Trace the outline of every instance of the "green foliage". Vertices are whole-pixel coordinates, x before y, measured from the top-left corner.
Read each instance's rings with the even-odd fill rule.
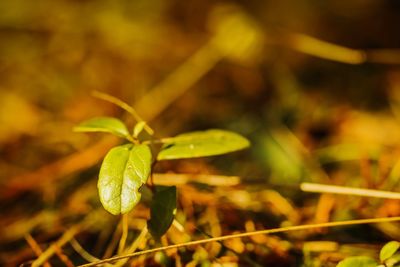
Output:
[[[384,245],[380,252],[380,256],[379,254],[380,259],[382,262],[390,258],[391,257],[399,250],[400,246],[400,242],[396,241],[391,241]]]
[[[140,201],[141,195],[139,191],[140,187],[146,183],[151,173],[152,161],[152,153],[149,144],[153,144],[153,140],[143,142],[137,138],[144,129],[152,136],[153,131],[136,113],[133,109],[123,102],[113,97],[102,94],[102,99],[109,99],[132,114],[139,121],[134,127],[131,135],[122,121],[111,117],[101,117],[90,119],[82,123],[73,129],[79,132],[107,132],[126,139],[131,143],[114,147],[108,152],[103,161],[100,170],[98,184],[99,198],[104,208],[109,212],[115,215],[128,213]],[[161,160],[202,157],[224,154],[246,148],[250,144],[247,139],[238,134],[223,130],[213,129],[182,134],[172,138],[160,139],[155,142],[164,144],[156,159]],[[150,206],[151,217],[147,224],[151,234],[158,240],[168,230],[173,221],[176,210],[177,195],[176,186],[170,187],[157,187]]]
[[[151,165],[151,155],[150,148],[146,145],[129,145],[118,146],[111,149],[105,157],[100,170],[98,185],[99,194],[101,202],[106,210],[115,215],[122,213],[123,214],[129,212],[138,202],[141,196],[138,190],[147,180],[150,173]]]
[[[341,261],[337,266],[338,267],[375,267],[378,265],[376,261],[373,258],[365,256],[356,256],[352,257],[349,257]]]
[[[93,118],[83,122],[78,125],[79,126],[74,127],[74,131],[79,132],[106,132],[114,134],[120,137],[125,137],[125,138],[129,136],[129,132],[127,128],[123,122],[118,119],[110,117],[96,117],[98,118]]]
[[[167,139],[157,158],[159,160],[166,160],[188,158],[193,158],[211,156],[223,154],[243,149],[249,146],[249,141],[245,138],[235,133],[223,130],[213,129],[212,130],[192,132],[179,135],[175,137]]]
[[[395,254],[386,260],[384,262],[385,266],[390,267],[400,267],[400,253],[395,253]]]
[[[275,184],[297,184],[303,180],[306,176],[303,157],[298,145],[293,138],[290,132],[284,129],[268,132],[261,142],[263,156],[271,172],[271,182]]]
[[[379,257],[381,262],[385,264],[380,266],[385,267],[383,266],[391,267],[399,267],[400,259],[400,254],[396,253],[400,247],[400,242],[396,241],[390,241],[384,245],[380,251]],[[370,257],[364,256],[352,256],[354,257],[349,257],[341,261],[336,267],[374,267],[378,266],[378,264],[376,260]]]
[[[176,211],[177,194],[175,185],[170,187],[158,187],[152,201],[150,210],[151,216],[150,220],[148,222],[148,228],[150,232],[154,238],[159,239],[168,230],[174,219]]]

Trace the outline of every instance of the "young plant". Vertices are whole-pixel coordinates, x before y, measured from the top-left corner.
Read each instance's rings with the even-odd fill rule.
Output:
[[[101,132],[110,133],[125,139],[126,144],[113,147],[105,156],[100,169],[98,183],[99,198],[105,210],[115,215],[125,214],[132,210],[140,200],[141,196],[139,190],[142,185],[146,184],[151,174],[151,169],[157,161],[166,160],[194,158],[218,155],[240,150],[249,146],[249,141],[241,135],[229,131],[216,129],[185,133],[172,137],[154,140],[141,140],[140,135],[144,129],[152,136],[153,131],[137,114],[130,106],[118,99],[102,93],[97,92],[95,96],[118,105],[133,115],[137,121],[131,134],[123,122],[116,118],[110,117],[97,117],[83,122],[73,129],[78,132]],[[155,187],[150,209],[151,217],[148,223],[148,228],[153,237],[159,239],[169,228],[173,221],[176,208],[176,199],[177,195],[175,186],[169,187]],[[160,151],[154,156],[150,145],[162,143]]]

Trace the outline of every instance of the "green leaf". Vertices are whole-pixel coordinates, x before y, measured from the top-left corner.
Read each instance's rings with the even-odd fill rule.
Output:
[[[104,159],[99,173],[98,188],[101,203],[106,210],[115,215],[127,213],[139,202],[141,195],[138,190],[147,180],[150,174],[151,166],[151,149],[146,145],[133,145],[129,144],[112,148],[107,154]]]
[[[143,130],[146,125],[146,122],[144,121],[139,121],[134,127],[133,131],[133,135],[136,139],[139,135]]]
[[[293,139],[291,132],[284,128],[283,129],[277,128],[267,132],[262,138],[259,146],[261,155],[266,164],[264,165],[271,171],[270,181],[274,184],[297,184],[303,181],[304,177],[310,178],[313,176],[307,173],[307,161],[303,156],[302,152],[298,145]]]
[[[399,249],[400,247],[400,242],[396,241],[390,241],[384,245],[380,251],[380,259],[382,262],[393,256]]]
[[[223,154],[243,149],[249,146],[249,141],[242,136],[233,132],[222,130],[215,129],[211,130],[193,132],[182,134],[172,138],[168,138],[164,143],[165,143],[157,158],[159,160],[166,160],[186,158],[192,158],[210,156]]]
[[[97,117],[83,122],[78,125],[79,126],[74,127],[74,131],[79,132],[106,132],[111,133],[120,137],[128,137],[129,135],[127,128],[123,122],[118,119],[111,117]]]
[[[392,267],[400,267],[400,253],[397,253],[393,254],[390,258],[386,259],[384,263],[385,263],[385,266]]]
[[[349,257],[339,262],[339,264],[335,267],[376,267],[377,265],[377,263],[373,258],[365,256],[356,256],[352,257]]]
[[[157,187],[157,191],[153,197],[153,200],[151,204],[151,211],[150,209],[151,216],[148,222],[148,228],[150,232],[155,239],[160,239],[160,237],[166,233],[173,221],[175,215],[177,198],[176,189],[175,185],[170,187]]]

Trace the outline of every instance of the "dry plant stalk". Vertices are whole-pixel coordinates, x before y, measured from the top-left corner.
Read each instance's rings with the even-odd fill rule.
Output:
[[[271,234],[293,231],[298,231],[311,229],[316,228],[328,228],[341,226],[345,226],[365,224],[369,224],[400,221],[400,215],[399,217],[383,218],[362,219],[358,220],[353,220],[338,222],[332,222],[316,224],[302,225],[271,229],[248,232],[237,234],[228,235],[200,240],[187,242],[186,243],[170,245],[138,252],[127,255],[113,257],[99,261],[82,265],[78,267],[83,267],[96,266],[102,264],[113,262],[119,260],[138,256],[176,248],[184,247],[222,241],[237,238],[250,237],[248,236]]]
[[[342,186],[328,185],[312,183],[302,183],[300,186],[301,190],[306,192],[325,193],[348,195],[367,197],[383,198],[390,199],[400,199],[400,193],[395,192],[378,190],[358,188],[354,188]]]

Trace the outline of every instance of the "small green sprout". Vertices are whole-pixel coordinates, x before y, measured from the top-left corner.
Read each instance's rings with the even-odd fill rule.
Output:
[[[77,132],[103,132],[112,134],[125,139],[127,143],[112,148],[105,156],[100,169],[98,183],[99,198],[105,210],[115,215],[125,214],[132,210],[140,200],[141,196],[139,190],[147,181],[151,174],[151,169],[157,161],[165,160],[184,159],[219,155],[247,148],[250,144],[248,140],[242,136],[233,132],[217,129],[185,133],[177,136],[155,140],[141,140],[139,137],[142,131],[146,131],[152,136],[153,131],[146,122],[142,120],[132,108],[120,100],[102,93],[95,93],[98,97],[116,104],[131,113],[138,121],[133,128],[132,134],[128,131],[128,127],[119,119],[111,117],[99,117],[90,119],[81,123],[73,129]],[[153,236],[158,239],[166,232],[172,223],[176,210],[176,187],[156,187],[151,205],[151,218],[148,223],[148,227]],[[163,145],[157,155],[153,155],[151,145],[160,143]]]

